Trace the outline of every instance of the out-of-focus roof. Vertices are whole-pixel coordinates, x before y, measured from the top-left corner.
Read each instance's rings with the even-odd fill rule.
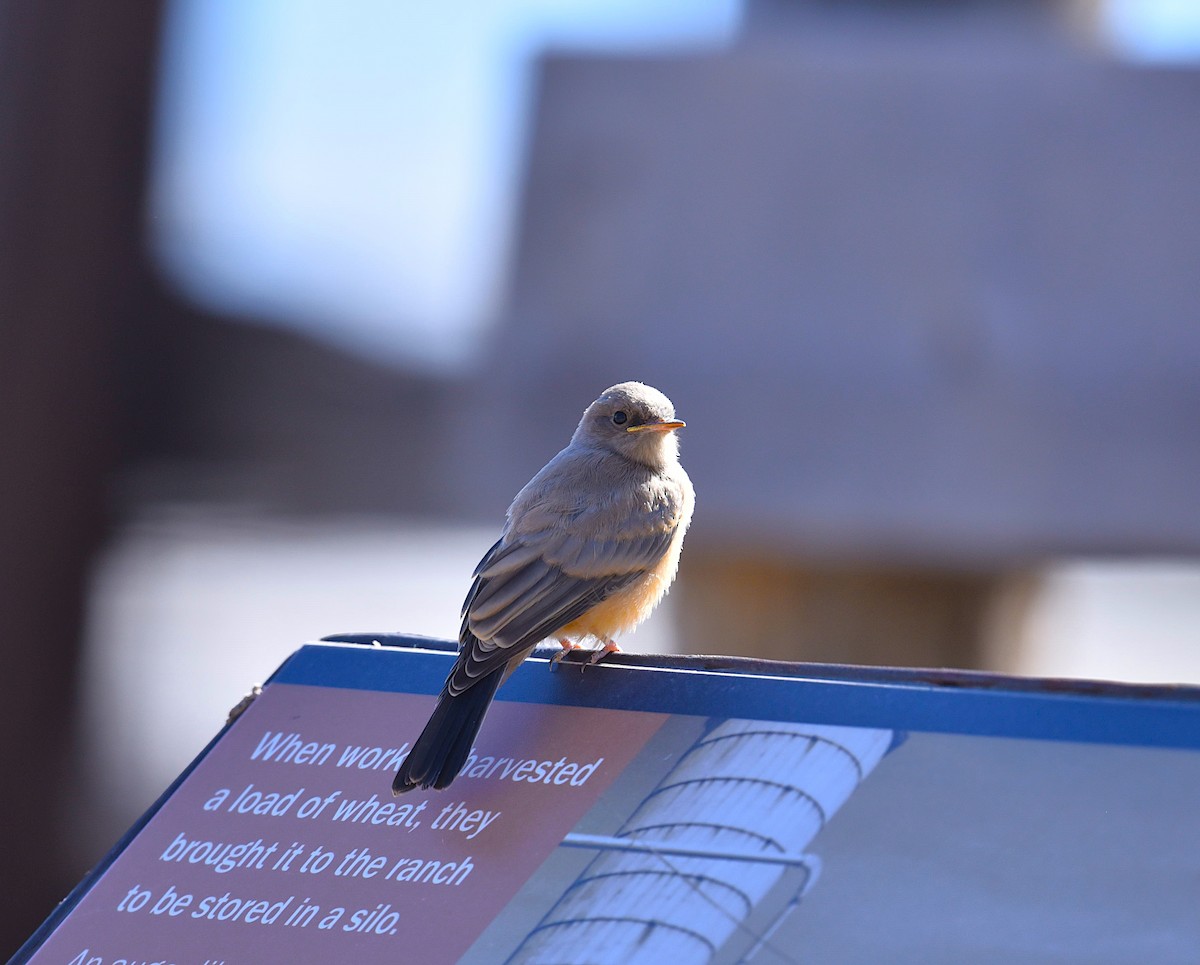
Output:
[[[668,392],[684,420],[684,460],[699,489],[696,537],[750,538],[820,555],[988,564],[1066,552],[1194,552],[1200,548],[1200,181],[1200,71],[1132,69],[1072,55],[913,45],[826,48],[798,45],[737,48],[729,54],[668,59],[550,59],[544,68],[508,319],[491,346],[465,439],[480,469],[462,496],[493,513],[568,437],[578,413],[606,384],[638,377]]]

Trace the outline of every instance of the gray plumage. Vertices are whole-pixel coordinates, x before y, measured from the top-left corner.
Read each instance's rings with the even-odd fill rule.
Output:
[[[585,412],[569,444],[523,487],[509,508],[503,534],[479,562],[463,606],[459,657],[447,678],[434,713],[396,775],[392,791],[397,794],[419,787],[443,788],[452,781],[465,762],[495,690],[541,640],[554,636],[572,639],[594,637],[611,649],[613,636],[631,628],[650,612],[672,582],[694,502],[690,480],[679,463],[675,429],[682,427],[668,398],[657,390],[635,381],[609,387]]]

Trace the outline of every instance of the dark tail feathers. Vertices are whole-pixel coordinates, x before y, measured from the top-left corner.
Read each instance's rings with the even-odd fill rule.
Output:
[[[398,795],[419,787],[441,789],[447,787],[459,773],[469,754],[488,708],[504,676],[504,666],[480,679],[461,695],[452,696],[444,689],[431,717],[395,776],[392,786],[393,794]]]

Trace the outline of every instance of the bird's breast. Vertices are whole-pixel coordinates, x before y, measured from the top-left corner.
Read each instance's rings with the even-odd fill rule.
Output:
[[[665,595],[676,575],[682,543],[683,533],[681,529],[676,532],[667,551],[656,565],[627,586],[603,600],[580,617],[560,630],[558,636],[574,639],[580,639],[589,636],[599,639],[611,639],[632,629],[646,618]]]

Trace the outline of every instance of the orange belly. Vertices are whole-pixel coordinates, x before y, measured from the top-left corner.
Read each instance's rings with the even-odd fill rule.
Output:
[[[560,630],[555,636],[578,640],[589,636],[602,640],[611,640],[616,636],[631,629],[647,617],[666,593],[675,577],[682,542],[681,533],[676,538],[659,564],[627,587],[609,597]]]

